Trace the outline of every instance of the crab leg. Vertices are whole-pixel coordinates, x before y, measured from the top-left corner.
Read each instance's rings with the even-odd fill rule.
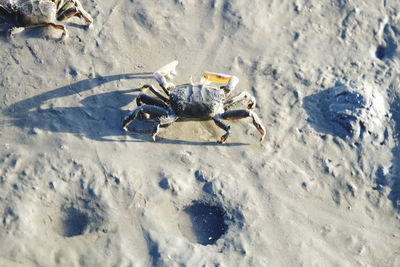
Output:
[[[59,7],[61,0],[52,0],[52,1],[56,6],[58,10],[59,8]]]
[[[254,97],[252,96],[247,92],[241,92],[241,93],[231,98],[227,101],[224,104],[224,108],[227,112],[227,110],[240,109],[247,109],[249,110],[254,108],[256,102]]]
[[[140,106],[145,104],[147,105],[151,105],[158,106],[163,108],[168,109],[168,107],[165,103],[160,100],[142,93],[138,95],[136,99],[137,106]],[[144,117],[149,118],[142,112],[144,111],[140,111],[138,115],[138,116],[143,118]]]
[[[176,66],[178,65],[178,61],[175,60],[162,67],[153,74],[154,77],[158,82],[160,86],[168,96],[169,94],[168,88],[172,87],[175,85],[173,83],[169,82],[168,81],[172,80],[172,76],[176,74]]]
[[[151,85],[145,85],[143,86],[142,86],[141,90],[142,92],[146,90],[147,89],[148,89],[159,98],[163,101],[163,102],[168,104],[169,102],[168,98],[167,98],[164,96],[159,92]]]
[[[13,12],[11,8],[8,5],[0,4],[0,14],[3,15],[9,16],[13,16]]]
[[[226,132],[220,139],[219,143],[224,144],[227,138],[229,137],[230,133],[230,126],[221,121],[221,116],[217,116],[213,118],[214,121],[217,126],[226,131]]]
[[[168,109],[168,107],[165,103],[160,100],[142,93],[138,95],[136,99],[137,106],[140,106],[144,104],[151,105],[153,105],[158,106],[163,108]]]
[[[165,125],[171,124],[172,122],[176,121],[177,117],[173,112],[158,106],[148,105],[141,105],[131,112],[131,114],[126,117],[123,122],[122,126],[125,131],[127,131],[127,126],[137,117],[138,113],[143,112],[151,115],[153,118],[155,122],[152,133],[152,138],[154,142],[156,141],[156,137],[158,134],[160,126]]]
[[[62,21],[64,21],[72,17],[73,16],[77,16],[83,18],[90,26],[93,22],[93,20],[91,16],[85,11],[81,8],[77,7],[72,7],[62,12],[57,16],[57,20]]]
[[[168,116],[168,110],[167,110],[164,108],[158,106],[148,105],[141,105],[133,110],[123,121],[122,126],[125,131],[126,129],[126,128],[137,116],[139,112],[141,112],[149,114],[154,117],[157,117]]]
[[[265,135],[265,129],[256,113],[252,112],[253,111],[242,109],[244,110],[236,110],[228,111],[219,115],[218,117],[214,118],[214,120],[218,126],[226,131],[225,135],[221,137],[220,142],[224,143],[229,135],[230,131],[229,132],[230,128],[226,128],[226,124],[225,126],[221,124],[222,122],[217,120],[220,120],[218,119],[231,120],[235,120],[250,117],[253,119],[253,124],[259,132],[261,135],[260,142],[262,142]]]
[[[68,33],[66,28],[63,25],[51,23],[45,23],[47,24],[33,25],[22,27],[14,27],[10,29],[10,34],[17,34],[27,29],[31,29],[44,27],[51,26],[56,29],[62,30],[63,32],[61,38],[65,37],[67,34]]]
[[[62,39],[65,35],[66,37],[68,33],[66,27],[62,25],[58,25],[53,23],[49,23],[48,25],[54,27],[52,28],[63,30],[63,32],[61,37]]]
[[[156,136],[158,135],[160,126],[160,122],[158,121],[154,127],[152,133],[152,138],[155,143],[156,141]]]
[[[71,9],[71,7],[75,7],[77,16],[83,18],[90,26],[93,22],[93,19],[89,13],[85,10],[79,0],[67,0],[63,5],[63,6],[61,9],[62,13],[63,12],[66,10]]]
[[[80,4],[77,6],[78,10],[78,15],[81,17],[90,25],[93,23],[93,19],[89,13],[85,10],[83,8],[81,4]]]
[[[211,82],[225,84],[227,85],[221,87],[225,92],[227,94],[234,90],[239,81],[239,80],[236,76],[211,72],[207,72],[202,75],[200,82],[202,84],[206,84]]]

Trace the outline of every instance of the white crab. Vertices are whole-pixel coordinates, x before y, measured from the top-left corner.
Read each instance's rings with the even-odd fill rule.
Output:
[[[14,34],[19,33],[26,29],[51,26],[62,31],[62,37],[67,36],[67,30],[65,26],[59,23],[65,21],[73,16],[77,16],[84,19],[88,23],[89,27],[93,22],[92,17],[83,8],[79,0],[0,0],[0,10],[4,14],[10,16],[15,17],[16,23],[19,27],[12,27],[9,33]]]
[[[229,95],[239,81],[237,77],[229,75],[209,72],[203,73],[200,83],[196,84],[184,84],[176,86],[170,82],[175,71],[178,61],[173,61],[160,69],[154,73],[154,77],[167,96],[159,92],[151,85],[143,85],[142,90],[148,89],[156,95],[158,99],[142,93],[136,98],[137,106],[123,121],[122,127],[126,130],[128,125],[136,118],[155,121],[154,128],[152,131],[152,135],[154,142],[159,131],[159,127],[170,124],[179,118],[190,120],[208,120],[212,119],[216,125],[227,132],[219,140],[220,143],[225,143],[230,133],[230,127],[221,120],[233,120],[251,117],[254,125],[261,135],[261,142],[265,134],[265,129],[256,113],[252,111],[255,106],[255,98],[245,91],[233,97]],[[219,87],[210,85],[211,83],[224,85]]]

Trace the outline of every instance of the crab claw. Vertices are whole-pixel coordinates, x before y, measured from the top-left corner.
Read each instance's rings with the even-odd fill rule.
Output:
[[[171,79],[174,74],[175,76],[176,72],[176,66],[178,65],[178,61],[176,60],[173,61],[162,67],[158,70],[156,71],[159,73],[163,76],[167,78],[167,79]]]
[[[206,85],[210,83],[214,83],[225,84],[220,88],[225,90],[225,94],[229,94],[230,92],[234,90],[239,81],[239,80],[236,76],[227,74],[216,73],[212,72],[207,72],[202,75],[200,82],[201,84]]]
[[[176,73],[176,65],[177,67],[179,61],[175,60],[162,67],[155,72],[154,71],[153,76],[158,82],[167,95],[169,94],[169,88],[175,87],[173,86],[175,85],[171,82],[173,77]]]

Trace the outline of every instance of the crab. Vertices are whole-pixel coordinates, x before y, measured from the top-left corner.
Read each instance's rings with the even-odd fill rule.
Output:
[[[45,27],[50,26],[56,29],[62,30],[62,38],[67,36],[67,30],[65,26],[60,23],[74,16],[77,16],[84,19],[89,26],[93,23],[93,19],[83,8],[79,0],[0,0],[0,9],[1,13],[12,17],[15,17],[18,27],[12,27],[9,33],[14,34],[19,33],[26,29]]]
[[[235,120],[250,117],[255,127],[261,135],[260,142],[262,141],[265,135],[265,129],[256,113],[253,111],[256,104],[255,98],[245,91],[231,97],[231,93],[235,88],[239,81],[236,76],[211,72],[207,72],[202,75],[200,82],[195,84],[191,83],[179,85],[172,84],[172,76],[176,74],[176,67],[179,62],[175,60],[156,71],[153,75],[162,89],[164,93],[157,90],[151,85],[147,84],[141,87],[141,92],[136,99],[137,107],[123,120],[122,127],[126,132],[128,126],[134,119],[143,120],[150,120],[154,122],[152,132],[152,139],[156,142],[156,137],[159,132],[160,126],[169,125],[178,119],[191,120],[213,120],[217,126],[224,130],[225,134],[220,138],[219,143],[225,143],[230,134],[230,126],[226,124],[223,120]],[[142,92],[148,88],[156,97],[152,97]]]

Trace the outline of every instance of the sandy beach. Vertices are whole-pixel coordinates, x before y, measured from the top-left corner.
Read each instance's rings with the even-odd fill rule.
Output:
[[[0,266],[372,266],[400,266],[400,56],[400,1],[346,0],[328,1],[306,0],[225,0],[107,1],[81,0],[82,5],[94,20],[89,29],[81,18],[74,17],[64,23],[69,37],[60,40],[61,31],[50,27],[31,29],[9,36],[6,25],[11,20],[0,15],[0,143]],[[216,143],[225,132],[212,121],[177,121],[167,127],[161,127],[155,143],[150,132],[123,131],[122,120],[136,108],[136,99],[145,83],[160,88],[152,73],[173,60],[179,61],[173,81],[176,85],[199,81],[205,71],[237,76],[240,80],[233,94],[246,91],[256,99],[255,111],[267,131],[263,142],[251,119],[227,120],[232,132],[225,145]]]

